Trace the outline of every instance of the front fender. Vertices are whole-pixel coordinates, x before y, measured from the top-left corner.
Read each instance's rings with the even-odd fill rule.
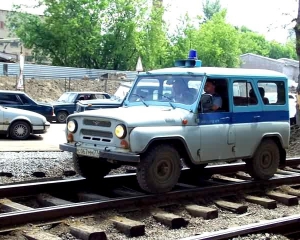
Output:
[[[186,147],[187,152],[189,156],[193,159],[197,159],[197,149],[200,148],[200,136],[196,137],[199,141],[197,141],[191,136],[195,135],[195,130],[193,126],[171,126],[167,127],[166,126],[162,127],[137,127],[131,130],[129,138],[131,152],[140,153],[144,152],[152,141],[156,139],[166,139],[166,141],[169,139],[180,139]]]
[[[55,107],[54,110],[55,114],[57,114],[57,112],[61,111],[65,111],[69,113],[70,112],[68,108],[64,107]]]
[[[183,127],[177,126],[174,126],[170,127],[137,127],[133,129],[130,133],[129,139],[131,151],[134,152],[139,153],[145,151],[146,148],[151,141],[156,138],[165,138],[163,137],[167,136],[170,138],[175,137],[182,137],[182,136],[178,134],[182,128]]]
[[[19,120],[24,120],[31,124],[32,126],[32,122],[28,117],[24,116],[17,116],[15,117],[11,120],[9,124],[11,125],[11,123],[12,123]]]
[[[9,122],[7,129],[8,130],[9,130],[12,124],[17,121],[25,121],[29,123],[30,125],[31,130],[30,130],[32,133],[32,123],[29,118],[28,118],[24,116],[18,116],[14,118]]]

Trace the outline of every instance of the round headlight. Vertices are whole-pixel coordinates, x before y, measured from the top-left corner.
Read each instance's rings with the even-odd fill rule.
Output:
[[[126,127],[124,125],[120,124],[121,125],[117,125],[115,129],[115,135],[119,138],[121,139],[126,137],[127,132],[126,131]]]
[[[77,122],[74,120],[70,120],[67,125],[67,128],[69,132],[75,133],[77,129]]]

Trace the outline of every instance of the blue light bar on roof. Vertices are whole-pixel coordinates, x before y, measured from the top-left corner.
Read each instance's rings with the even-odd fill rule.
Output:
[[[197,60],[198,59],[197,55],[197,51],[192,49],[189,51],[188,59],[192,59]]]
[[[184,60],[176,60],[175,63],[175,67],[201,67],[202,65],[202,61],[197,59],[197,51],[192,49],[192,50],[189,51],[188,59]]]

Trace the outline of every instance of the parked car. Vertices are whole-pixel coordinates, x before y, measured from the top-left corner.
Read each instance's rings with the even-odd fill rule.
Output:
[[[290,124],[292,125],[296,124],[296,110],[297,98],[297,94],[291,93],[289,93],[289,110],[290,120]]]
[[[34,101],[34,100],[25,93],[20,91],[19,91],[0,90],[0,104],[4,107],[17,108],[34,112],[43,115],[50,122],[55,119],[54,110],[52,105],[47,103],[42,103]]]
[[[56,121],[60,123],[64,123],[66,122],[66,118],[76,110],[76,103],[81,100],[104,99],[110,99],[111,97],[108,93],[104,92],[64,92],[57,101],[52,103],[54,107],[54,112],[56,116]]]
[[[121,106],[123,101],[123,100],[130,89],[132,84],[128,82],[123,82],[125,83],[121,83],[115,94],[108,99],[105,99],[84,100],[78,101],[76,104],[76,108],[74,112],[74,113],[78,112],[82,112],[88,110],[93,110],[101,108],[116,108]]]
[[[99,100],[101,99],[94,100],[78,101],[75,113],[80,112],[82,112],[88,110],[94,110],[102,108],[116,108],[120,107],[123,103],[123,101],[130,89],[132,85],[132,83],[126,82],[125,83],[121,83],[121,84],[116,92],[111,98],[112,99],[107,99]],[[143,98],[143,95],[150,95],[152,94],[154,99],[158,99],[158,95],[157,91],[158,87],[157,83],[154,82],[150,80],[150,81],[140,84],[137,88],[136,97],[142,96]],[[165,94],[166,96],[171,95],[172,90],[170,86],[166,85],[164,87]]]
[[[297,98],[297,94],[291,93],[289,93],[289,110],[290,124],[292,125],[296,124],[296,110]],[[270,93],[266,93],[265,95],[268,99],[270,104],[273,104],[277,102],[277,94],[272,92]]]
[[[0,133],[5,134],[13,139],[19,140],[23,140],[28,139],[31,133],[34,134],[41,134],[46,133],[50,126],[50,124],[45,117],[40,114],[30,111],[15,108],[11,108],[0,106]]]

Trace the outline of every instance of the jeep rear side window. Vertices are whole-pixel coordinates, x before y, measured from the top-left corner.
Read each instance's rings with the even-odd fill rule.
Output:
[[[285,85],[283,81],[258,81],[258,87],[260,92],[261,98],[265,106],[266,105],[285,105],[286,103],[285,89]]]
[[[233,86],[233,101],[235,106],[240,106],[257,105],[258,103],[257,97],[253,88],[252,84],[249,82],[241,80],[242,81],[234,81]]]

